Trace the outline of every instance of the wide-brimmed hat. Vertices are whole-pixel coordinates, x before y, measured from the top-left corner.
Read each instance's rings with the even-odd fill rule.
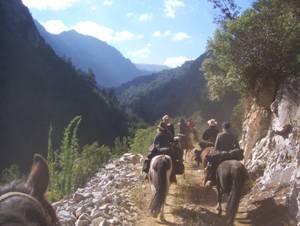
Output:
[[[211,119],[207,121],[208,125],[211,126],[217,126],[218,122],[214,119]]]
[[[158,129],[164,131],[168,129],[166,128],[168,128],[166,123],[164,122],[160,122],[158,126]]]

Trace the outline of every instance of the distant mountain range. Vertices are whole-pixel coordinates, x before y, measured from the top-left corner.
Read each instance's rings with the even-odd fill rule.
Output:
[[[135,64],[138,69],[146,72],[153,73],[162,71],[167,69],[171,69],[167,66],[163,65],[147,64]]]
[[[80,34],[73,30],[67,31],[57,35],[47,32],[43,26],[36,21],[34,21],[41,35],[45,40],[55,51],[58,55],[66,59],[70,59],[76,68],[80,69],[86,72],[90,69],[94,72],[98,85],[102,87],[113,87],[129,81],[143,74],[150,73],[146,71],[140,70],[128,59],[123,56],[118,50],[104,42],[93,37]]]
[[[208,100],[207,93],[207,83],[200,68],[202,63],[207,54],[203,54],[195,60],[186,62],[180,67],[174,69],[164,70],[160,72],[145,76],[139,77],[117,88],[117,94],[121,104],[131,109],[147,122],[153,122],[157,120],[166,113],[170,114],[172,116],[189,116],[196,112],[200,112],[202,117],[206,119],[213,117],[221,121],[229,119],[233,106],[235,106],[237,99],[236,95],[230,95],[224,99],[225,100],[217,104]]]

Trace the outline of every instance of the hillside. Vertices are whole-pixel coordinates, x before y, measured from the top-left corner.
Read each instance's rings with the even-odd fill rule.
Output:
[[[58,147],[62,131],[73,117],[77,115],[82,115],[82,122],[80,126],[79,141],[81,146],[96,141],[102,144],[112,144],[115,137],[127,135],[127,117],[111,98],[97,89],[93,80],[85,75],[78,74],[75,68],[58,57],[55,53],[45,42],[38,32],[28,9],[22,4],[21,0],[12,0],[8,1],[0,1],[0,70],[1,74],[0,83],[0,107],[1,111],[0,122],[0,145],[1,155],[0,164],[2,169],[14,163],[24,167],[30,165],[32,154],[38,152],[44,155],[47,151],[47,140],[50,123],[53,128],[53,135],[54,149]]]
[[[202,73],[199,69],[201,64],[207,55],[203,54],[195,60],[187,62],[180,67],[173,69],[165,70],[159,73],[155,73],[137,78],[121,86],[117,90],[117,92],[120,102],[124,105],[130,108],[141,117],[147,121],[152,122],[156,120],[166,113],[170,114],[172,116],[177,116],[184,115],[189,116],[199,110],[204,118],[209,118],[214,117],[221,121],[229,118],[232,108],[236,104],[237,98],[235,95],[229,95],[220,103],[214,103],[209,101],[207,97],[207,85]]]
[[[41,35],[45,40],[54,50],[58,55],[65,59],[70,59],[76,68],[80,69],[86,72],[90,69],[94,72],[98,85],[104,87],[109,87],[116,86],[129,81],[145,72],[138,69],[136,67],[131,61],[123,56],[118,50],[104,42],[93,37],[80,34],[75,31],[76,30],[67,31],[57,35],[48,33],[43,26],[36,21],[34,21]]]
[[[159,72],[165,70],[170,69],[169,67],[164,65],[148,64],[135,64],[137,68],[143,71],[150,73]]]

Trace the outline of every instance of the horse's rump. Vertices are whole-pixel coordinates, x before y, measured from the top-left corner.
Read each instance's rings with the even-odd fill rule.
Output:
[[[238,209],[240,200],[245,182],[247,178],[247,171],[244,165],[240,162],[236,160],[226,160],[221,162],[217,169],[216,176],[217,183],[217,187],[223,192],[228,195],[227,208],[227,213],[226,213],[228,220],[228,224],[231,225],[234,219],[236,213]]]
[[[152,189],[155,193],[149,207],[150,212],[155,218],[161,210],[161,209],[164,204],[170,183],[170,176],[172,169],[172,160],[170,156],[166,155],[159,155],[157,156],[156,156],[151,160],[149,174],[149,181],[151,184]]]
[[[208,160],[207,159],[208,155],[211,155],[215,153],[215,148],[213,147],[208,147],[206,148],[202,151],[201,152],[200,156],[201,160],[201,164],[203,171],[206,168]]]

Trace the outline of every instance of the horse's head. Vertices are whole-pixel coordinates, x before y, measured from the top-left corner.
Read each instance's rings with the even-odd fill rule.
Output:
[[[49,180],[49,172],[47,164],[45,159],[41,156],[36,154],[34,155],[33,164],[30,175],[25,183],[16,182],[12,182],[11,184],[0,187],[0,225],[15,226],[27,225],[30,226],[32,225],[37,226],[50,226],[59,225],[59,222],[54,210],[50,204],[46,200],[44,196],[48,186]]]

